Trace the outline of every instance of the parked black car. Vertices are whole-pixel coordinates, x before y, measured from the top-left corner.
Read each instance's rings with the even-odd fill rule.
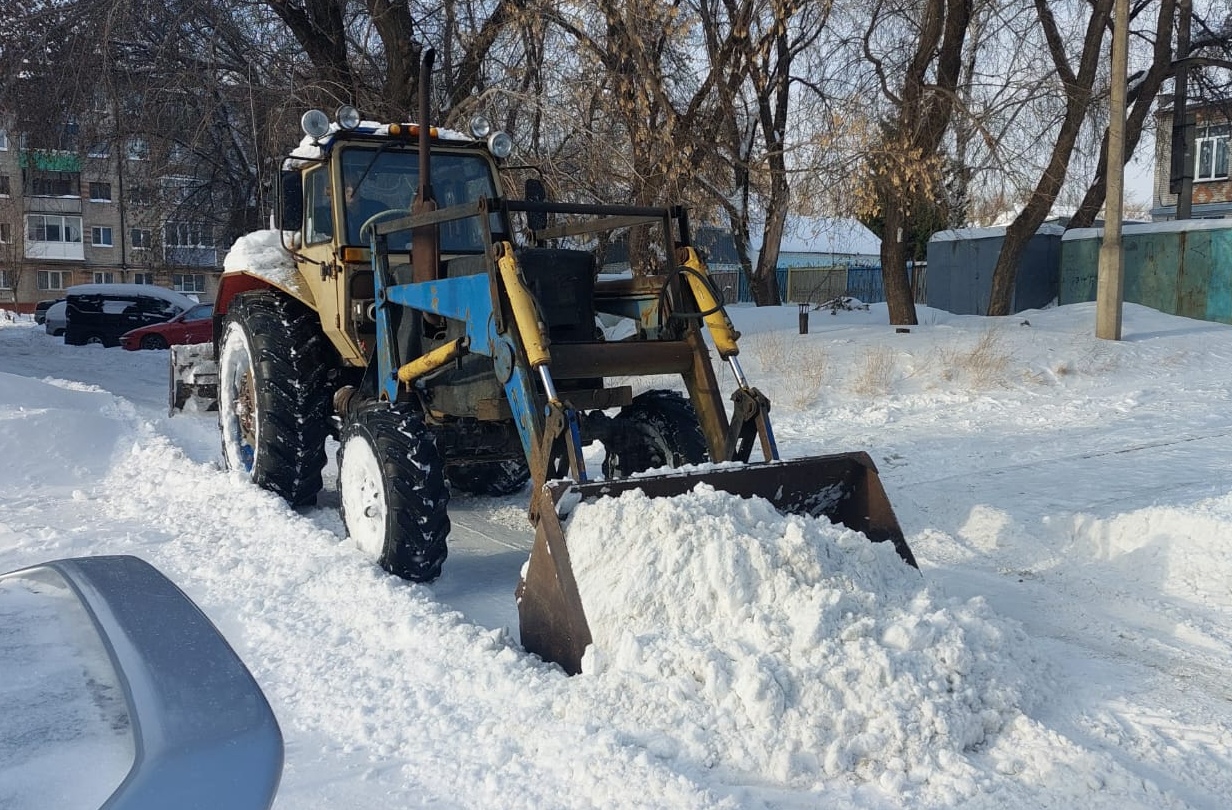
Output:
[[[131,330],[148,325],[168,321],[198,303],[184,294],[158,286],[130,284],[86,284],[68,288],[66,299],[66,325],[64,340],[69,345],[98,344],[107,347],[120,346],[120,336]]]

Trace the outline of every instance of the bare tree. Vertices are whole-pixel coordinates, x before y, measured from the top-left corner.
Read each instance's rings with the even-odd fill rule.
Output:
[[[789,161],[794,145],[791,138],[806,138],[811,132],[792,122],[794,112],[798,119],[802,104],[799,98],[808,88],[795,69],[801,55],[816,46],[829,21],[830,3],[805,4],[794,0],[772,0],[767,3],[726,4],[728,12],[739,11],[728,23],[733,31],[750,30],[749,38],[708,39],[712,70],[724,71],[729,78],[719,85],[727,90],[719,95],[720,145],[730,169],[731,192],[714,194],[725,213],[755,301],[760,306],[780,303],[776,271],[788,217],[802,209],[792,201],[794,185],[798,197],[804,174],[794,173]],[[761,248],[754,264],[750,258],[751,233],[755,215],[761,220]],[[717,31],[718,14],[703,13],[704,28]]]
[[[933,209],[941,186],[943,162],[941,148],[950,123],[962,68],[962,55],[972,11],[971,0],[927,0],[920,4],[894,5],[887,0],[877,0],[862,39],[863,50],[876,75],[883,98],[889,102],[891,111],[881,122],[876,147],[867,155],[868,183],[864,207],[867,218],[875,219],[880,228],[882,271],[891,324],[916,324],[917,317],[906,265],[906,241],[914,223]],[[878,38],[885,28],[911,31],[904,60],[892,50],[888,56],[878,52]]]
[[[1094,84],[1100,64],[1104,34],[1108,27],[1113,0],[1092,0],[1076,69],[1071,63],[1062,33],[1046,0],[1035,0],[1035,7],[1063,90],[1064,112],[1047,164],[1025,206],[1007,229],[1001,252],[994,268],[988,315],[1010,314],[1019,255],[1046,217],[1062,187],[1074,146],[1088,112]]]
[[[1126,122],[1125,160],[1129,161],[1138,145],[1149,115],[1164,83],[1170,78],[1176,80],[1182,66],[1192,75],[1197,91],[1193,95],[1209,105],[1228,108],[1231,96],[1226,78],[1227,70],[1232,67],[1232,37],[1226,24],[1212,24],[1202,13],[1193,12],[1192,24],[1196,34],[1181,55],[1174,46],[1173,35],[1181,5],[1174,0],[1160,0],[1153,30],[1134,33],[1151,48],[1146,66],[1130,78],[1128,97],[1131,103]],[[1104,204],[1106,193],[1107,132],[1105,128],[1095,175],[1068,227],[1090,227]],[[1143,6],[1133,10],[1142,13],[1150,7]],[[1178,63],[1177,59],[1184,59],[1184,66]]]
[[[666,4],[652,0],[595,0],[588,6],[573,9],[559,8],[546,12],[553,24],[571,37],[578,56],[572,67],[591,81],[581,117],[602,154],[590,153],[618,184],[629,202],[639,205],[662,205],[689,201],[704,210],[707,202],[692,179],[701,172],[712,171],[716,84],[720,74],[696,62],[688,34],[692,20],[682,0]],[[653,254],[646,230],[635,228],[629,232],[630,261],[637,273],[652,272],[663,258]]]

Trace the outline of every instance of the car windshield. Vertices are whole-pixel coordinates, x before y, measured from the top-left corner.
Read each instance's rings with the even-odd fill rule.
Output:
[[[213,304],[199,304],[192,307],[184,313],[182,320],[188,321],[191,320],[198,320],[208,318],[212,316]]]
[[[360,226],[375,214],[388,210],[409,212],[418,189],[419,178],[418,153],[414,151],[353,147],[343,152],[342,161],[348,244],[366,244],[368,240],[360,238]],[[442,208],[496,196],[489,162],[481,155],[441,153],[432,156],[432,183],[437,206]],[[440,250],[445,253],[480,253],[484,251],[482,224],[479,216],[443,223],[440,227]],[[391,235],[389,249],[396,252],[409,250],[410,231]],[[502,230],[497,217],[494,213],[490,226],[497,231]]]

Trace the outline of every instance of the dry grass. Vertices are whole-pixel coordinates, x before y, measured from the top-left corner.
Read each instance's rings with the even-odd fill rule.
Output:
[[[773,399],[801,408],[814,404],[828,378],[830,369],[829,359],[825,349],[804,339],[793,339],[789,334],[782,332],[768,332],[751,336],[744,342],[744,346],[760,365],[760,374],[766,377],[774,377],[781,381],[777,386]]]
[[[1005,385],[1007,371],[1011,358],[1005,350],[1001,333],[995,329],[988,329],[982,333],[974,346],[969,349],[941,349],[942,375],[946,380],[955,380],[961,376],[972,388],[985,388]]]
[[[1074,375],[1088,375],[1095,376],[1105,374],[1116,370],[1120,365],[1120,359],[1113,351],[1101,345],[1096,345],[1082,348],[1075,358],[1062,359],[1056,362],[1050,370],[1055,378],[1059,378]]]
[[[749,337],[746,342],[747,346],[760,363],[763,371],[780,371],[786,369],[789,354],[788,341],[785,333],[780,331],[758,333]]]
[[[870,347],[864,354],[862,365],[853,382],[853,388],[856,393],[867,396],[878,396],[888,394],[892,387],[897,369],[896,351],[887,346]]]
[[[819,346],[799,345],[792,353],[791,373],[787,374],[783,385],[786,401],[798,408],[805,408],[815,403],[827,379],[829,370],[829,361],[825,350]]]

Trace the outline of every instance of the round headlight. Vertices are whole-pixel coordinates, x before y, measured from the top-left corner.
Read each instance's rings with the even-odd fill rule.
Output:
[[[336,112],[336,120],[340,128],[344,130],[353,130],[359,126],[361,120],[359,112],[354,106],[348,105],[341,105]]]
[[[325,113],[320,110],[313,109],[305,112],[301,118],[301,127],[306,134],[315,139],[319,139],[329,133],[330,123],[328,118]]]
[[[470,127],[472,135],[477,139],[485,139],[492,131],[491,123],[487,117],[483,115],[475,115],[470,121]]]
[[[511,136],[504,132],[497,132],[492,134],[488,138],[487,143],[489,150],[494,157],[501,159],[508,157],[512,153],[513,143]]]

